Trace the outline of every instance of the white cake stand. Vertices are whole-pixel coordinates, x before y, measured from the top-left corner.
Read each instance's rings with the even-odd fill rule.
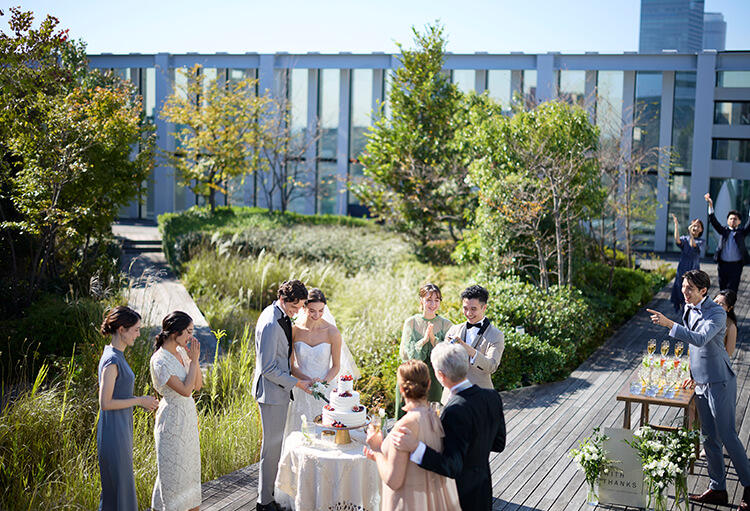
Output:
[[[322,427],[326,430],[335,431],[335,444],[346,444],[351,443],[351,439],[349,431],[358,429],[365,428],[371,423],[371,416],[366,416],[366,420],[364,424],[354,427],[333,427],[324,425],[322,419],[322,414],[319,414],[314,418],[313,423],[318,426]]]

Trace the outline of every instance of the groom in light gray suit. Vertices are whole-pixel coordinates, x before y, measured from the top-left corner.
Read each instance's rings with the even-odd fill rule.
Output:
[[[489,295],[486,289],[478,285],[473,285],[464,290],[461,294],[463,312],[468,322],[453,325],[446,334],[446,341],[456,344],[464,348],[469,356],[470,363],[467,378],[469,382],[482,388],[493,389],[492,375],[498,368],[504,348],[504,333],[490,323],[490,319],[485,316]],[[445,388],[441,400],[445,405],[450,397],[450,389]]]
[[[702,433],[706,438],[704,443],[710,482],[709,487],[704,493],[690,496],[690,500],[704,504],[727,504],[726,478],[722,446],[727,451],[744,490],[739,510],[746,511],[750,510],[750,466],[745,449],[737,434],[735,427],[735,415],[737,391],[736,377],[723,343],[726,323],[726,311],[706,295],[710,284],[709,276],[701,270],[690,270],[683,275],[682,290],[685,299],[684,326],[672,321],[659,312],[647,309],[653,322],[670,329],[670,336],[690,343],[690,365],[692,376],[696,384],[695,392]]]
[[[304,284],[298,280],[289,280],[280,285],[277,295],[278,299],[263,310],[257,321],[255,334],[256,364],[253,383],[253,393],[259,405],[263,431],[259,470],[257,511],[277,511],[281,509],[273,499],[273,489],[280,457],[287,412],[292,389],[295,385],[308,393],[311,382],[307,380],[298,380],[291,375],[290,366],[290,357],[292,349],[292,329],[291,318],[305,302],[308,293]]]

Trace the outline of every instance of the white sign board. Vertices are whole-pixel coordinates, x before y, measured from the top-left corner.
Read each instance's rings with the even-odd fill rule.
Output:
[[[603,504],[611,504],[633,507],[646,508],[647,495],[643,479],[643,469],[641,461],[634,449],[622,440],[632,441],[634,437],[632,430],[609,428],[604,428],[603,433],[610,438],[604,442],[604,448],[607,452],[610,459],[620,461],[616,465],[622,472],[614,472],[601,476],[599,483],[599,502]]]

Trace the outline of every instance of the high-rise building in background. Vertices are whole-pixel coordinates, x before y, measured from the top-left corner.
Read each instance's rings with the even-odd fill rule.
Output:
[[[726,44],[726,34],[727,24],[722,13],[705,13],[704,16],[703,39],[703,49],[713,49],[724,52]]]
[[[704,0],[641,0],[639,53],[660,53],[664,50],[675,50],[679,53],[695,53],[703,50],[704,10]]]

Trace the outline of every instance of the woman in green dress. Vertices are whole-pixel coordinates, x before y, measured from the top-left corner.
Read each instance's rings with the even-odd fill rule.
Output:
[[[449,320],[437,315],[442,299],[442,295],[438,286],[428,283],[421,287],[419,291],[421,312],[406,319],[404,323],[400,347],[400,356],[403,361],[414,359],[422,360],[427,364],[430,373],[431,383],[427,401],[440,401],[443,389],[436,377],[430,362],[430,355],[433,347],[438,343],[443,341],[447,332],[452,325]],[[396,418],[400,419],[404,415],[402,398],[397,385],[395,394],[396,398]]]

